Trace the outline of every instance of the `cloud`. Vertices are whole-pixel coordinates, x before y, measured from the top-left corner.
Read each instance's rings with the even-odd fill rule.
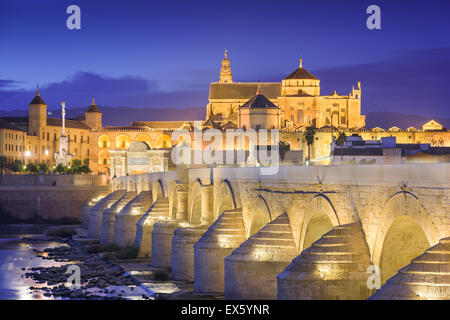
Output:
[[[448,117],[448,108],[450,97],[448,86],[450,82],[450,48],[438,48],[434,49],[397,52],[392,58],[383,61],[309,70],[321,80],[321,90],[323,95],[330,94],[336,89],[338,93],[347,94],[358,81],[362,81],[362,113],[386,111],[408,114],[415,114],[431,117]],[[63,81],[42,85],[40,93],[51,109],[59,107],[62,100],[66,101],[69,108],[84,107],[90,104],[91,96],[95,95],[96,104],[107,106],[120,106],[158,108],[180,108],[206,106],[208,99],[208,83],[204,83],[203,90],[190,86],[186,90],[162,91],[158,88],[157,81],[143,79],[135,76],[117,77],[116,78],[91,72],[78,71]],[[35,91],[18,89],[20,82],[0,78],[0,109],[25,109],[35,95]],[[280,81],[285,75],[270,76],[270,81]]]
[[[450,48],[438,48],[434,49],[398,52],[393,58],[385,61],[350,65],[315,70],[313,73],[321,79],[322,94],[329,94],[336,88],[340,94],[348,94],[352,85],[356,85],[356,81],[362,81],[363,97],[363,112],[388,111],[410,114],[416,114],[430,116],[438,116],[445,117],[449,115],[447,109],[450,99],[450,91],[448,87],[450,80]]]
[[[40,87],[40,92],[42,97],[49,106],[49,108],[59,107],[61,101],[66,101],[67,105],[72,108],[86,106],[90,104],[92,96],[95,96],[96,103],[100,105],[111,106],[150,107],[162,108],[173,107],[182,108],[202,105],[206,105],[208,89],[207,85],[203,91],[180,91],[164,92],[159,90],[156,82],[143,79],[138,77],[128,76],[115,78],[91,72],[78,71],[63,81],[45,84]],[[5,109],[19,109],[26,108],[35,94],[35,90],[26,90],[13,88],[18,83],[14,80],[0,79],[0,94],[2,98],[0,102],[0,108]]]

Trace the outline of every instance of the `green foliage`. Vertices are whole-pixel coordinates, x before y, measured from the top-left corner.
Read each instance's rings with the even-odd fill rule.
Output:
[[[123,248],[118,252],[117,257],[120,259],[134,259],[137,257],[139,250],[140,249],[136,246],[132,245],[133,246],[127,246]]]
[[[48,230],[46,233],[47,236],[62,237],[72,237],[72,236],[77,234],[77,231],[72,227],[58,227],[60,228],[56,228]]]
[[[316,135],[315,128],[311,126],[309,127],[307,127],[305,132],[304,137],[306,141],[308,148],[308,162],[310,165],[311,159],[311,145],[314,143],[315,133]]]
[[[311,126],[309,127],[307,127],[304,136],[308,146],[312,145],[314,143],[315,133],[316,135],[315,128]]]
[[[336,140],[336,144],[341,147],[341,159],[343,159],[344,152],[344,148],[343,148],[346,141],[346,137],[345,132],[343,132],[343,131],[339,133],[337,138]]]
[[[289,142],[283,141],[281,140],[279,143],[279,149],[280,159],[283,160],[284,160],[286,153],[290,150],[290,146]]]
[[[58,164],[53,171],[53,173],[62,174],[64,174],[68,172],[68,167],[64,166],[60,164]]]
[[[34,173],[38,173],[39,171],[39,166],[38,164],[30,163],[26,166],[26,172]]]
[[[49,167],[47,163],[41,163],[43,164],[39,164],[39,171],[43,172],[44,173],[48,173],[49,171]]]
[[[77,159],[73,159],[71,165],[69,169],[68,167],[67,173],[74,174],[90,173],[91,171],[88,165],[86,165],[86,161],[83,162],[85,163],[83,166],[81,160]],[[88,160],[87,163],[89,162]]]
[[[10,170],[17,173],[19,172],[23,172],[24,170],[24,165],[21,161],[17,160],[15,160],[15,161],[11,163],[6,167]]]
[[[92,244],[87,247],[87,253],[93,254],[92,253],[112,252],[118,252],[122,249],[116,244],[110,244],[104,245],[96,244]]]

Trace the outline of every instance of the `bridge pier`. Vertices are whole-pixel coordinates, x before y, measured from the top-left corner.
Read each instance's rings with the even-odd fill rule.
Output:
[[[161,221],[154,224],[152,235],[152,267],[171,268],[172,264],[172,239],[174,236],[175,229],[188,226],[188,185],[185,183],[178,183],[176,184],[177,198],[177,205],[176,220],[166,221]]]
[[[173,238],[172,239],[172,278],[175,280],[190,281],[194,281],[194,246],[208,229],[206,226],[195,226],[195,227],[175,229]]]
[[[367,299],[371,293],[367,286],[368,273],[367,269],[371,264],[368,249],[365,241],[360,222],[335,227],[312,245],[301,253],[283,272],[278,275],[278,300],[320,300],[324,299],[331,300],[348,300]]]
[[[102,224],[103,212],[110,207],[122,197],[126,192],[126,190],[118,190],[111,193],[107,196],[101,200],[95,205],[91,208],[89,216],[88,237],[93,238],[100,238]]]
[[[242,299],[249,300],[277,299],[277,281],[276,276],[285,269],[288,264],[294,259],[297,254],[297,250],[287,214],[285,213],[269,223],[245,242],[229,256],[225,258],[225,298],[232,300]]]
[[[130,191],[132,192],[128,192],[109,208],[103,212],[102,223],[100,238],[100,244],[105,245],[111,243],[113,239],[114,235],[114,225],[116,216],[124,206],[134,198],[136,197],[136,192]]]
[[[403,268],[394,276],[389,279],[370,299],[373,300],[395,300],[450,300],[450,238],[444,238],[436,245],[427,250],[424,254],[414,259],[410,264]]]
[[[115,222],[113,226],[114,230],[113,238],[113,242],[118,245],[122,247],[133,244],[135,240],[138,220],[142,217],[152,204],[152,191],[142,191],[119,212],[115,217]]]
[[[194,290],[198,293],[224,293],[224,259],[235,249],[246,240],[241,208],[236,210],[224,211],[194,246]]]
[[[214,185],[203,185],[201,188],[201,225],[185,228],[179,228],[174,231],[174,236],[172,240],[172,276],[174,280],[194,281],[194,246],[208,229],[212,222],[214,214]]]
[[[101,196],[100,197],[93,199],[89,202],[83,205],[82,210],[82,215],[81,224],[82,228],[83,228],[87,230],[89,225],[89,220],[90,212],[91,208],[97,204],[100,200],[104,198],[105,197]]]
[[[156,222],[161,220],[168,219],[169,213],[169,202],[167,198],[163,198],[155,201],[149,209],[142,217],[136,225],[136,234],[134,244],[136,246],[139,248],[138,255],[139,258],[147,258],[151,257],[152,253],[152,233],[154,226]]]

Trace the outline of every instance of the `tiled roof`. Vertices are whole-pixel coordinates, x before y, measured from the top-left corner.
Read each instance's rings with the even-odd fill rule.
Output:
[[[101,113],[96,105],[94,105],[94,104],[90,106],[86,112],[87,113]]]
[[[90,130],[91,128],[84,123],[80,121],[66,119],[65,124],[66,127],[69,128],[73,128]],[[47,118],[47,126],[51,126],[62,127],[62,119],[51,118]]]
[[[164,129],[176,129],[181,127],[186,121],[133,121],[130,125],[134,127],[137,126],[146,126],[151,128]]]
[[[23,132],[26,131],[20,128],[14,124],[3,119],[0,119],[0,129],[5,129],[19,131]]]
[[[42,98],[38,95],[36,95],[30,103],[32,105],[37,105],[41,104],[42,105],[46,105],[46,104]]]
[[[286,77],[284,80],[293,79],[307,79],[318,80],[317,78],[305,69],[301,67],[300,67]]]
[[[243,105],[239,108],[263,109],[280,109],[262,94],[258,94],[256,95],[255,95]]]
[[[270,99],[275,99],[281,95],[281,83],[258,83],[211,83],[210,86],[209,99],[248,99],[253,96],[254,96],[257,91],[259,85],[262,94]]]

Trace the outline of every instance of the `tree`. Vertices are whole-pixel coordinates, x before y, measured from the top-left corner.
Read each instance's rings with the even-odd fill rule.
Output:
[[[279,149],[280,159],[284,161],[285,155],[289,150],[290,152],[290,146],[289,142],[284,141],[280,141],[279,144]]]
[[[58,164],[53,171],[53,173],[55,173],[62,174],[67,173],[68,169],[67,167],[60,164]]]
[[[7,160],[6,156],[0,156],[0,184],[3,184],[3,174],[4,170],[7,166]]]
[[[345,132],[344,133],[343,131],[339,133],[337,139],[336,138],[336,143],[341,149],[341,160],[343,160],[344,150],[344,145],[346,141],[346,137]]]
[[[8,169],[14,172],[21,172],[25,171],[24,165],[21,161],[17,160],[16,160],[8,165]]]
[[[47,163],[41,163],[43,164],[39,164],[39,170],[43,172],[44,173],[45,173],[49,172],[49,168]]]
[[[39,166],[38,164],[30,163],[29,163],[26,168],[26,171],[32,173],[38,173],[39,171]]]
[[[311,145],[314,143],[315,133],[316,135],[315,128],[311,126],[309,127],[307,127],[305,132],[304,137],[306,141],[308,149],[308,165],[310,164],[311,160],[311,151],[310,153]]]

